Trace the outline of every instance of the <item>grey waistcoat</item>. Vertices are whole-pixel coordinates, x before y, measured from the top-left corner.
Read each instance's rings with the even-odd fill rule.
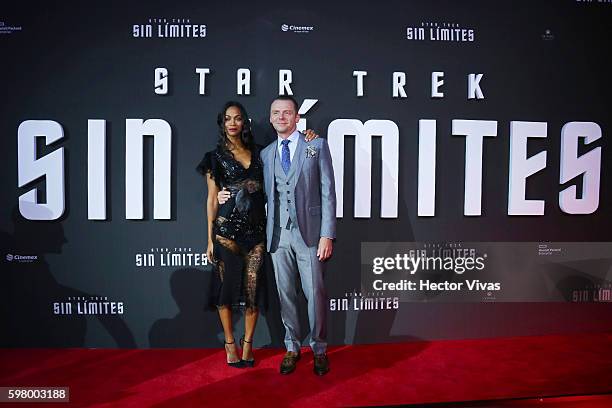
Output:
[[[284,228],[288,228],[291,224],[296,222],[297,218],[294,193],[295,179],[294,181],[296,167],[292,161],[288,174],[286,174],[282,168],[278,150],[275,155],[275,198],[275,225]]]

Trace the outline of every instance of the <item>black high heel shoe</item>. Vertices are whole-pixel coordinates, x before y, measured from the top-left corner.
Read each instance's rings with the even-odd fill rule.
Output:
[[[241,359],[241,361],[243,365],[243,367],[247,367],[251,368],[254,367],[255,361],[255,359],[254,358],[247,360]],[[241,348],[243,348],[243,343],[252,344],[252,340],[250,341],[245,340],[244,336],[242,336],[240,342]]]
[[[236,362],[232,362],[226,361],[228,365],[228,366],[236,368],[244,368],[244,364],[242,359]],[[224,341],[225,346],[226,345],[231,344],[235,344],[235,341],[229,342]],[[226,355],[227,353],[227,348],[226,350]]]

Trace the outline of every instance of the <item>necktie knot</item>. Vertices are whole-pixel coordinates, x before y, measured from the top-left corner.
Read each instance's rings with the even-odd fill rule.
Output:
[[[290,142],[290,140],[286,139],[284,140],[282,140],[281,143],[283,146],[287,146]]]

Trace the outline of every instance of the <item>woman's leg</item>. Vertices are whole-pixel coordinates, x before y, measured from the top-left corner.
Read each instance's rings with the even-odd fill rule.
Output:
[[[219,306],[218,309],[219,316],[223,327],[225,342],[225,347],[227,362],[231,363],[240,362],[233,334],[232,315],[231,307],[225,306]]]
[[[261,243],[254,246],[245,256],[245,297],[247,305],[245,313],[245,329],[244,342],[242,352],[242,360],[253,360],[252,349],[252,345],[253,337],[259,313],[257,306],[257,289],[259,274],[262,272],[263,258],[265,251],[265,245]]]
[[[220,305],[218,309],[219,316],[223,327],[225,343],[225,348],[227,360],[228,363],[235,363],[240,361],[238,354],[237,348],[233,334],[233,327],[231,306],[225,305]],[[218,243],[235,254],[238,254],[239,250],[235,242],[226,238],[217,235],[216,239]],[[225,272],[225,264],[220,258],[218,261],[218,272],[221,281],[223,284]]]
[[[245,312],[245,329],[244,342],[242,346],[242,360],[253,360],[252,348],[252,344],[254,332],[256,325],[259,313],[258,308],[248,308]]]

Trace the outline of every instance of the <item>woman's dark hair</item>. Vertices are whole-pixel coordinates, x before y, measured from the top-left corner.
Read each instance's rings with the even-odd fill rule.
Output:
[[[244,107],[241,103],[234,101],[227,101],[217,116],[217,122],[219,130],[219,136],[217,146],[223,153],[231,154],[231,152],[227,149],[230,142],[225,132],[225,118],[227,109],[231,107],[235,107],[239,109],[243,120],[243,128],[240,136],[241,140],[245,147],[251,151],[253,151],[255,147],[254,139],[251,128],[251,123],[248,115]]]

